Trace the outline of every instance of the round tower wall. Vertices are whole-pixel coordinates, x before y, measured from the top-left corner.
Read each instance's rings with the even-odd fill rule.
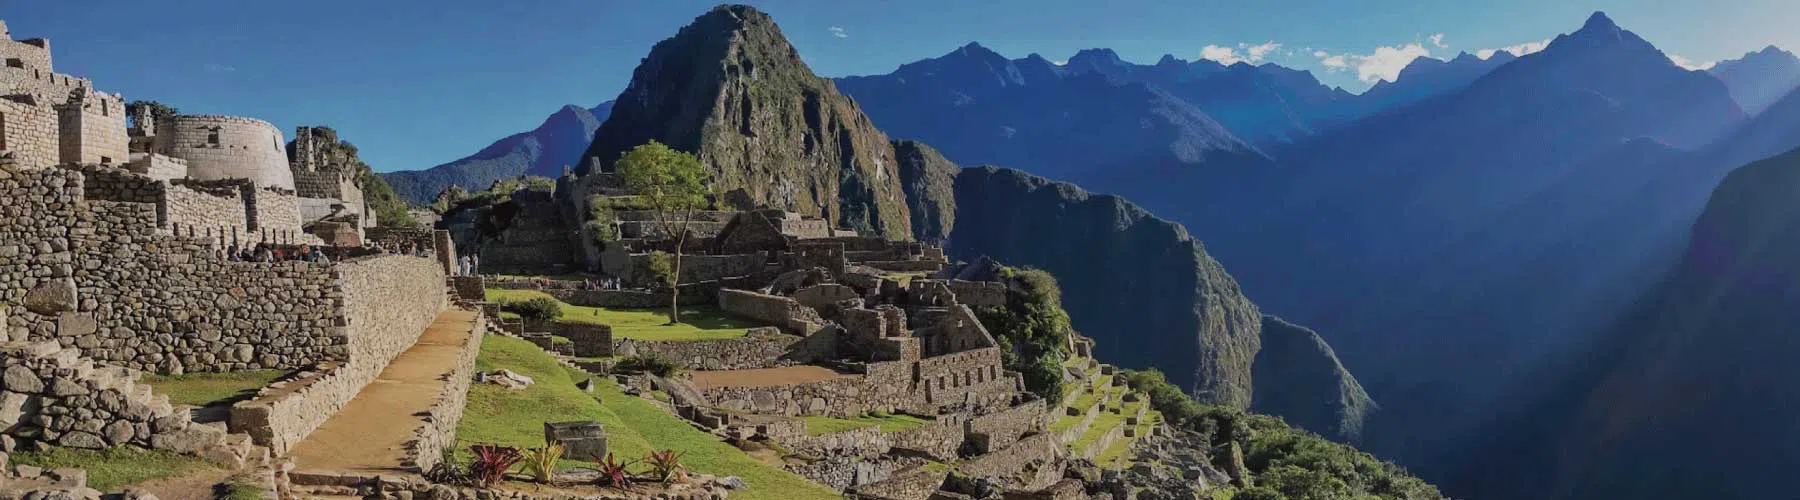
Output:
[[[209,115],[182,115],[157,123],[156,148],[167,155],[188,161],[190,178],[205,180],[246,178],[261,186],[294,190],[295,184],[285,150],[285,140],[281,131],[269,122],[250,118]]]

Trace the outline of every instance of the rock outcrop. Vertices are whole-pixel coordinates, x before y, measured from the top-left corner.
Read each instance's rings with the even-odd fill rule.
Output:
[[[745,199],[753,203],[826,218],[836,225],[890,238],[911,239],[910,217],[900,185],[894,147],[849,98],[840,94],[830,80],[814,76],[768,15],[747,6],[729,5],[715,8],[654,47],[635,71],[629,87],[620,95],[609,119],[599,127],[579,169],[583,173],[611,171],[623,153],[652,139],[693,154],[714,171],[714,189],[726,199]]]
[[[1314,331],[1265,314],[1262,318],[1261,348],[1253,362],[1254,397],[1251,409],[1255,412],[1281,416],[1290,424],[1314,431],[1334,440],[1353,443],[1361,441],[1364,424],[1379,408],[1357,381],[1342,365],[1331,347]]]
[[[1072,184],[1056,182],[1015,170],[992,167],[965,168],[958,174],[954,189],[958,212],[948,252],[958,258],[972,260],[985,255],[1011,264],[1041,268],[1056,275],[1064,293],[1064,303],[1077,329],[1100,342],[1096,356],[1131,368],[1157,367],[1163,369],[1174,383],[1191,390],[1201,402],[1247,407],[1252,399],[1251,365],[1260,346],[1261,314],[1230,276],[1182,226],[1159,218],[1117,196],[1091,194]]]

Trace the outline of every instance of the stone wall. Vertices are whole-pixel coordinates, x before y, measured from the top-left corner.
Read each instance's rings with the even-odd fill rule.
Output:
[[[754,413],[791,416],[808,415],[820,415],[844,418],[851,418],[875,411],[892,411],[909,409],[910,395],[905,384],[876,375],[851,375],[828,380],[770,387],[721,387],[702,390],[702,396],[714,407]]]
[[[126,167],[132,171],[146,176],[154,180],[166,181],[176,179],[182,179],[187,177],[188,170],[187,161],[159,154],[147,153],[133,153]]]
[[[969,440],[980,453],[987,453],[1010,446],[1026,434],[1045,431],[1049,417],[1044,400],[1038,399],[1000,411],[975,417],[969,421],[968,430]]]
[[[981,349],[923,359],[918,362],[918,371],[920,383],[925,392],[926,402],[936,405],[959,405],[966,404],[972,407],[990,408],[1009,403],[1010,398],[1016,391],[1016,380],[1002,369],[999,349],[990,347]]]
[[[249,433],[258,445],[268,446],[278,454],[284,453],[342,408],[384,369],[389,362],[414,343],[444,307],[444,276],[437,264],[430,259],[407,256],[379,256],[341,263],[343,311],[338,328],[346,331],[348,360],[326,362],[279,387],[264,389],[254,399],[233,405],[229,424],[234,432]]]
[[[915,324],[924,325],[916,333],[925,339],[922,347],[928,356],[944,355],[998,346],[998,343],[982,324],[979,319],[968,306],[959,304],[947,308],[923,310],[914,317]]]
[[[329,267],[301,262],[266,264],[225,262],[216,258],[215,247],[198,240],[157,233],[155,207],[147,204],[85,200],[82,174],[64,169],[20,171],[0,165],[0,301],[28,306],[8,320],[12,339],[53,339],[81,348],[86,356],[123,366],[159,372],[218,371],[305,366],[343,354],[344,333],[328,327],[337,307],[327,290],[333,279]]]
[[[155,395],[148,386],[136,384],[137,372],[117,367],[99,367],[73,350],[65,349],[55,342],[14,342],[0,344],[0,429],[13,444],[8,445],[32,449],[36,444],[87,449],[98,449],[130,445],[182,453],[198,453],[221,445],[226,438],[224,431],[202,426],[192,426],[188,409],[173,407],[165,397]]]
[[[941,461],[955,461],[958,457],[958,452],[966,437],[967,415],[954,413],[939,416],[932,422],[918,427],[892,433],[892,447],[932,458]]]
[[[996,282],[956,280],[948,280],[949,289],[954,293],[958,303],[976,307],[996,307],[1006,305],[1006,295],[1007,289],[1004,284]]]
[[[925,500],[942,487],[949,473],[948,469],[919,466],[910,470],[895,472],[886,480],[855,487],[846,495],[850,498],[884,500]]]
[[[95,92],[90,89],[73,90],[75,97],[56,107],[59,116],[60,164],[97,164],[122,166],[129,160],[128,139],[126,135],[124,102],[118,96]]]
[[[286,153],[282,131],[265,121],[251,118],[211,115],[181,115],[158,121],[154,151],[188,161],[190,177],[201,180],[247,179],[258,185],[293,190],[295,186]]]
[[[297,234],[304,234],[299,213],[299,199],[294,192],[271,187],[260,187],[246,190],[249,197],[245,204],[249,210],[248,220],[252,232],[270,232],[279,231]]]
[[[260,241],[249,229],[248,209],[243,195],[245,190],[237,183],[211,183],[184,181],[173,181],[168,186],[160,226],[184,235],[191,231],[206,234],[220,235],[227,244],[248,245]]]
[[[466,405],[468,392],[474,377],[475,361],[481,350],[481,344],[487,323],[483,316],[478,315],[469,334],[469,338],[451,372],[445,375],[445,383],[415,433],[415,438],[409,443],[406,464],[416,472],[428,471],[444,460],[443,451],[456,445],[456,431]]]
[[[18,59],[20,63],[19,69],[27,69],[48,72],[53,69],[51,54],[48,39],[10,40],[10,32],[6,32],[4,24],[0,24],[0,38],[6,38],[0,41],[0,60]]]
[[[711,281],[751,275],[763,271],[766,258],[761,254],[739,254],[735,255],[683,255],[681,263],[680,284]],[[628,284],[645,285],[653,283],[654,279],[649,270],[651,253],[630,254],[630,268],[625,270],[611,269],[608,273],[619,277]]]
[[[643,355],[656,355],[675,362],[690,370],[733,370],[777,367],[811,360],[810,358],[797,361],[787,357],[791,347],[801,341],[802,337],[782,333],[773,328],[757,328],[745,337],[732,339],[689,341],[651,341],[628,339],[615,339],[612,352],[620,356]]]
[[[842,301],[861,297],[856,290],[848,286],[831,283],[823,283],[796,290],[792,296],[796,301],[808,307],[818,308]]]
[[[719,292],[718,305],[721,310],[733,314],[775,325],[780,326],[803,336],[811,334],[826,324],[816,311],[803,305],[791,298],[757,293],[744,290],[724,289]]]
[[[1048,486],[1061,477],[1060,463],[1063,453],[1063,447],[1053,434],[1043,433],[1026,437],[1006,448],[973,458],[959,466],[958,470],[965,475],[972,477],[987,477],[997,479],[1005,486],[1024,489],[1040,489]]]
[[[13,153],[19,166],[32,169],[48,168],[56,164],[60,157],[59,142],[59,122],[55,112],[49,105],[39,100],[27,97],[8,96],[0,96],[0,149]],[[0,74],[16,72],[15,68],[4,68],[10,70]]]

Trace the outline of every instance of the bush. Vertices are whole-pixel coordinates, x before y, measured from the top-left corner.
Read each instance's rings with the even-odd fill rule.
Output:
[[[523,301],[504,302],[500,308],[504,311],[519,314],[525,321],[542,323],[552,321],[563,315],[561,305],[557,300],[546,297],[534,297]]]
[[[668,377],[679,372],[681,368],[675,362],[656,355],[641,355],[639,356],[631,356],[620,359],[613,367],[614,371],[625,373],[650,373],[662,377]]]
[[[1035,269],[1004,268],[1001,275],[1008,282],[1007,305],[998,307],[984,307],[977,311],[980,320],[996,337],[1002,348],[1005,368],[1023,373],[1027,390],[1042,397],[1053,399],[1062,395],[1062,364],[1066,357],[1064,347],[1073,331],[1069,317],[1060,304],[1060,291],[1053,276],[1047,272]]]

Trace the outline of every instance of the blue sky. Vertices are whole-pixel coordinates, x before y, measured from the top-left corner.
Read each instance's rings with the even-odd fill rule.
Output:
[[[649,48],[716,3],[680,0],[313,0],[302,2],[222,0],[0,0],[0,14],[17,38],[50,37],[59,71],[93,79],[101,90],[169,103],[189,112],[263,117],[290,133],[295,125],[328,124],[340,130],[379,171],[425,168],[467,155],[499,137],[532,128],[563,104],[593,105],[615,97]],[[1800,15],[1800,3],[1792,0],[1359,0],[1196,1],[1192,0],[884,1],[773,0],[748,2],[770,12],[815,71],[826,76],[885,73],[903,63],[940,55],[973,40],[1014,58],[1035,52],[1060,61],[1082,48],[1111,47],[1128,60],[1149,63],[1166,53],[1182,58],[1258,59],[1312,71],[1328,84],[1360,91],[1417,54],[1449,57],[1458,52],[1521,46],[1576,29],[1594,10],[1604,10],[1619,23],[1696,66],[1771,45],[1800,49],[1800,33],[1790,26]]]

